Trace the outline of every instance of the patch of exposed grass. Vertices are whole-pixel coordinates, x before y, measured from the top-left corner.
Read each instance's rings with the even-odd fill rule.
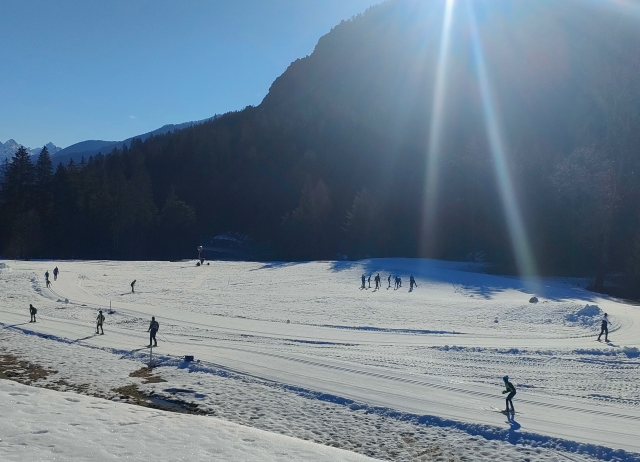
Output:
[[[160,383],[167,381],[159,377],[153,375],[153,368],[148,367],[144,367],[129,374],[130,377],[144,378],[143,384]]]
[[[55,370],[42,367],[42,366],[18,359],[17,357],[10,354],[2,354],[0,357],[0,379],[4,379],[11,380],[25,384],[30,385],[53,374],[58,373]]]

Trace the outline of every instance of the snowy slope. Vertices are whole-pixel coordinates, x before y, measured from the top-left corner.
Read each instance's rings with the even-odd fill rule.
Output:
[[[206,417],[193,416],[155,410],[69,393],[62,393],[0,380],[0,405],[3,417],[0,421],[0,461],[37,461],[51,460],[74,461],[158,460],[187,461],[289,461],[294,460],[317,461],[364,461],[372,459],[349,452]]]
[[[190,262],[57,262],[62,273],[49,290],[44,287],[43,272],[54,268],[52,262],[6,262],[9,267],[1,271],[0,321],[16,333],[10,344],[17,345],[33,333],[45,333],[48,344],[87,349],[143,361],[148,353],[146,331],[151,314],[161,323],[159,360],[164,377],[183,382],[182,398],[209,410],[220,410],[222,405],[209,393],[215,376],[243,377],[261,381],[291,393],[374,414],[384,419],[442,428],[457,438],[482,438],[520,446],[539,447],[614,460],[640,460],[637,425],[640,420],[639,342],[640,309],[608,298],[600,298],[567,281],[551,280],[534,282],[473,272],[463,264],[421,260],[392,259],[355,262],[317,262],[301,264],[217,262],[198,268]],[[515,422],[490,409],[503,406],[501,377],[508,373],[518,388]],[[107,315],[106,336],[91,336],[97,309],[109,307],[109,301],[115,312]],[[594,341],[603,309],[611,316],[610,345]],[[360,274],[380,271],[384,282],[382,290],[360,289]],[[29,302],[36,305],[44,323],[25,324]],[[402,289],[387,288],[386,278],[389,272],[403,276]],[[186,367],[177,359],[188,353],[202,362]],[[161,385],[145,385],[162,396],[173,393]],[[412,272],[420,286],[411,292],[406,285]],[[530,288],[535,286],[540,303],[529,304]],[[129,282],[137,278],[136,293],[130,294]],[[33,354],[33,349],[24,347],[20,354]],[[85,381],[109,380],[93,377]]]

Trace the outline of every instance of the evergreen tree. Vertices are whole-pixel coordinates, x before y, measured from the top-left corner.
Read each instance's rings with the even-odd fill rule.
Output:
[[[354,197],[351,207],[347,213],[343,229],[346,236],[346,247],[347,255],[351,258],[359,258],[368,257],[375,254],[376,248],[376,233],[381,232],[376,227],[377,223],[378,207],[376,202],[367,188],[363,188]]]
[[[164,206],[160,215],[159,234],[157,245],[159,246],[158,253],[168,259],[184,258],[192,254],[195,247],[197,246],[198,238],[196,226],[196,217],[194,209],[183,201],[179,200],[175,194],[175,190],[172,186],[168,195]]]
[[[5,176],[5,192],[7,201],[12,212],[18,214],[26,211],[31,207],[34,196],[35,168],[31,162],[28,151],[22,145],[12,158]]]
[[[53,174],[53,169],[50,155],[47,147],[44,146],[38,156],[35,168],[35,182],[39,189],[44,189],[48,188]]]

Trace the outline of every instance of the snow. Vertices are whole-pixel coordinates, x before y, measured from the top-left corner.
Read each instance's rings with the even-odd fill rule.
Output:
[[[15,141],[16,140],[10,139],[5,143],[0,142],[0,160],[3,160],[5,158],[11,159],[20,146],[22,146]],[[63,149],[56,146],[50,142],[46,144],[46,145],[50,155],[53,155]],[[41,151],[42,147],[32,148],[26,148],[29,152],[31,156],[37,156]]]
[[[4,415],[0,422],[0,459],[4,461],[47,460],[79,461],[150,460],[192,461],[197,460],[236,461],[242,460],[265,461],[287,461],[294,460],[317,461],[365,461],[371,459],[357,454],[227,422],[219,419],[164,412],[71,393],[62,393],[0,380],[0,404]]]
[[[199,412],[257,428],[391,460],[448,458],[530,460],[572,459],[640,460],[637,424],[640,419],[639,307],[588,292],[568,279],[530,281],[481,273],[481,265],[410,259],[378,259],[355,262],[260,263],[242,262],[211,262],[211,266],[196,267],[194,262],[6,262],[0,276],[0,350],[57,371],[33,384],[132,403],[115,389],[133,383],[152,402],[196,406]],[[166,382],[145,383],[143,378],[128,376],[149,361],[147,328],[152,314],[160,323],[159,347],[153,351],[157,366],[153,374]],[[491,409],[504,407],[501,378],[507,373],[518,389],[513,422]],[[407,281],[413,273],[419,288],[386,289],[389,272]],[[379,272],[384,284],[381,290],[360,289],[360,275]],[[610,344],[596,342],[601,316],[606,310],[610,319]],[[105,336],[93,336],[98,308],[106,310]],[[45,287],[43,273],[57,265],[62,272],[49,290]],[[38,307],[39,323],[27,323],[29,302]],[[184,363],[184,355],[194,355],[198,362]],[[132,294],[129,283],[136,278],[136,293]],[[528,303],[532,295],[539,297],[539,304]]]

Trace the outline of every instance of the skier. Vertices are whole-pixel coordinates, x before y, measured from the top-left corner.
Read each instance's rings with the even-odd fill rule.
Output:
[[[378,290],[380,286],[380,277],[379,273],[378,273],[375,278],[375,289]]]
[[[57,276],[59,272],[58,268],[56,267],[58,266],[56,266],[53,271],[54,279],[54,281],[57,281]]]
[[[370,283],[371,275],[369,275],[368,278],[368,288],[372,287],[370,285]]]
[[[46,279],[46,286],[48,289],[51,285],[51,281],[48,279]]]
[[[414,275],[410,275],[410,287],[412,290],[414,286],[417,287],[417,284],[413,276]]]
[[[31,322],[36,322],[36,316],[37,310],[31,303],[29,309],[31,317],[30,323]]]
[[[97,317],[96,334],[100,333],[98,331],[99,328],[101,331],[101,335],[104,335],[103,327],[103,323],[105,319],[105,317],[102,312],[102,310],[99,310],[99,313]]]
[[[48,288],[50,285],[49,276],[49,272],[47,271],[46,270],[45,275],[46,287]]]
[[[508,393],[506,400],[506,409],[505,413],[516,413],[513,405],[512,399],[516,394],[516,390],[513,384],[509,380],[509,376],[504,376],[503,379],[506,389],[502,391],[502,394]],[[509,404],[511,404],[511,411],[509,411]]]
[[[148,332],[150,332],[150,344],[147,346],[150,347],[152,346],[151,344],[153,340],[153,346],[158,347],[157,346],[156,334],[159,329],[159,324],[155,319],[155,317],[152,317],[152,320],[149,327]]]
[[[604,332],[605,336],[605,342],[608,342],[608,315],[609,314],[605,313],[602,320],[601,325],[601,331],[599,335],[597,340],[600,341],[601,337]]]
[[[361,289],[365,289],[365,274],[363,274],[361,278],[362,284]]]
[[[133,280],[130,285],[131,285],[132,293],[134,293],[134,286],[136,282],[136,280]]]
[[[388,288],[390,288],[390,283],[392,275],[390,274],[389,273],[388,280]]]

